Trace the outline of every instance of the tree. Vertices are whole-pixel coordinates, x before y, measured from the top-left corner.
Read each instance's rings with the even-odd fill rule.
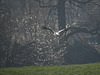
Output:
[[[20,0],[11,0],[9,1],[1,0],[0,9],[0,36],[2,36],[2,40],[0,37],[1,50],[0,54],[1,54],[0,60],[0,64],[4,63],[4,66],[13,66],[38,65],[44,65],[49,64],[47,65],[58,64],[64,64],[62,63],[68,64],[66,63],[70,64],[71,62],[67,60],[69,56],[71,61],[73,60],[73,58],[70,54],[72,53],[74,56],[74,49],[78,54],[85,55],[80,52],[83,51],[83,53],[90,53],[95,56],[96,53],[98,56],[95,57],[99,57],[99,56],[98,52],[94,50],[98,49],[97,48],[92,46],[88,43],[92,40],[89,39],[94,39],[95,37],[99,39],[100,35],[99,31],[100,31],[99,23],[100,24],[99,19],[100,21],[99,13],[100,11],[97,9],[100,9],[99,1],[97,0],[83,0],[85,1],[79,0]],[[55,30],[55,31],[63,28],[67,25],[69,29],[68,32],[65,33],[60,36],[56,37],[49,33],[41,29],[42,28],[40,27],[44,25],[50,27]],[[80,63],[80,57],[77,63]],[[79,53],[78,50],[79,52],[78,48],[81,47]],[[93,52],[95,52],[95,54],[93,54]],[[72,61],[75,63],[77,62]],[[6,41],[3,40],[7,39],[6,40]],[[75,60],[77,58],[76,56]],[[88,48],[83,48],[86,47]]]
[[[67,33],[68,34],[64,36],[61,40],[63,40],[62,43],[64,43],[63,46],[60,47],[65,47],[66,45],[70,46],[67,44],[70,44],[70,42],[68,42],[71,37],[75,41],[74,39],[75,38],[77,38],[79,41],[85,44],[86,44],[90,41],[88,41],[85,43],[84,43],[86,39],[85,37],[87,36],[88,37],[92,35],[93,36],[89,38],[91,38],[96,35],[98,36],[99,35],[95,32],[98,32],[99,27],[98,29],[93,26],[98,25],[97,23],[99,22],[99,18],[96,23],[95,21],[96,24],[94,25],[91,24],[93,20],[94,17],[90,17],[95,13],[95,14],[97,13],[93,12],[92,11],[92,15],[91,13],[90,11],[92,8],[93,11],[94,9],[95,6],[98,6],[96,7],[100,9],[98,4],[96,3],[99,1],[87,0],[83,1],[79,0],[56,0],[58,1],[54,3],[57,3],[54,5],[52,4],[48,6],[47,4],[46,6],[42,4],[42,0],[37,1],[39,2],[39,6],[42,8],[48,8],[50,9],[49,15],[47,16],[50,16],[50,13],[52,14],[51,15],[55,15],[53,16],[57,15],[58,23],[57,23],[59,28],[65,28],[66,23],[70,25],[69,29],[70,31],[71,32]],[[50,8],[54,9],[55,7],[55,13],[56,14],[53,14],[50,12],[54,12],[54,10],[51,10]],[[49,0],[48,3],[48,4],[52,2],[52,0]],[[94,7],[88,7],[91,6],[92,6],[93,4]],[[95,20],[97,18],[96,16]],[[89,26],[90,24],[91,28]],[[88,19],[83,19],[86,18]],[[72,42],[71,44],[73,45]],[[90,9],[89,11],[88,9],[89,9]],[[89,21],[90,19],[90,23]],[[74,35],[74,38],[73,38],[73,37]],[[65,5],[66,4],[68,5]],[[87,14],[90,14],[90,15]],[[80,36],[81,35],[83,36]],[[61,46],[61,43],[60,44]]]

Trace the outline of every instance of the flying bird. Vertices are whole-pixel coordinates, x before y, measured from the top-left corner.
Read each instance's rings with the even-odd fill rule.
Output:
[[[58,31],[53,31],[52,29],[45,26],[42,26],[42,29],[48,30],[52,32],[53,34],[53,35],[57,36],[55,35],[60,35],[61,32],[68,31],[68,27],[67,29],[62,29]]]

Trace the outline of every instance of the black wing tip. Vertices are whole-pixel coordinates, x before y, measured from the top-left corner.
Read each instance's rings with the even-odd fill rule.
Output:
[[[46,26],[42,26],[42,29],[47,29],[47,27]]]

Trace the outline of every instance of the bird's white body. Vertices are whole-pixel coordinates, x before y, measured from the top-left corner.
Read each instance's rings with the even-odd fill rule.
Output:
[[[60,30],[57,32],[52,31],[55,33],[52,35],[60,35],[60,31],[61,32],[65,30],[63,29],[61,30]]]
[[[61,35],[57,32],[53,32],[55,33],[53,35],[57,36],[55,35]]]

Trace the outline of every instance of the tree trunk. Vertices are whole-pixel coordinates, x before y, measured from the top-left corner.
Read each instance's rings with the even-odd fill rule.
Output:
[[[65,28],[66,22],[65,9],[65,1],[63,0],[58,0],[58,5],[57,9],[58,13],[58,21],[59,29]]]

